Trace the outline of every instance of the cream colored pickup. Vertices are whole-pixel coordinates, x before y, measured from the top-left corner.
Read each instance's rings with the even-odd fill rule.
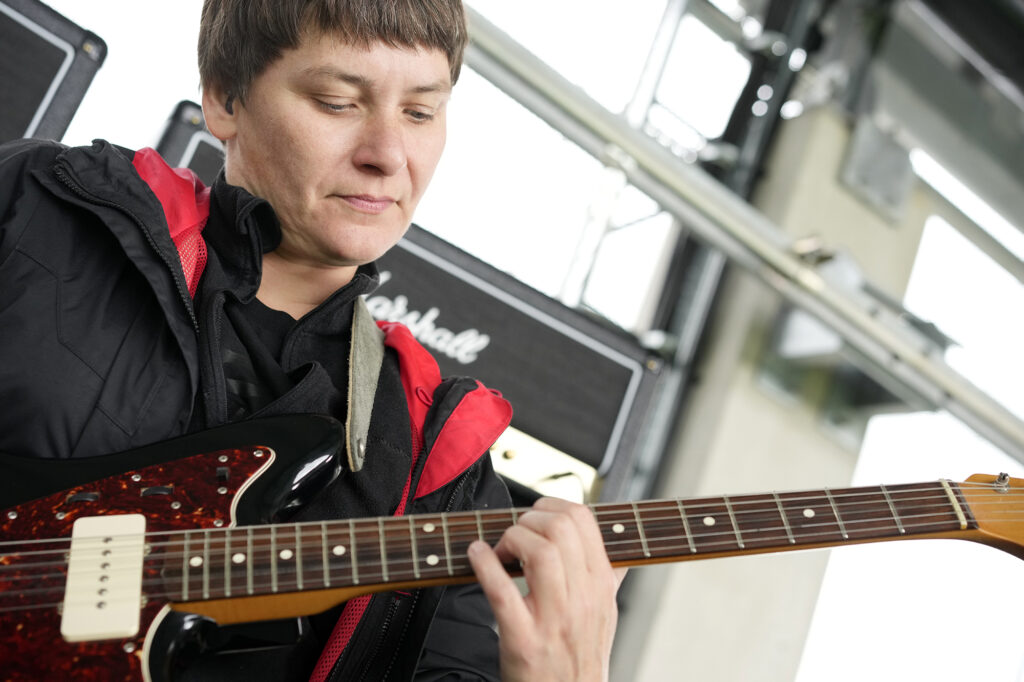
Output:
[[[142,572],[145,544],[146,518],[139,514],[85,517],[75,520],[73,527],[66,588],[62,612],[61,633],[66,641],[76,642],[132,637],[138,633],[140,625],[140,606],[142,598]]]

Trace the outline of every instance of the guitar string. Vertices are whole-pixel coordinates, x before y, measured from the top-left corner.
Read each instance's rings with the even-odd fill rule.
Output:
[[[724,531],[720,533],[701,536],[702,544],[701,553],[711,553],[717,551],[736,551],[736,545],[733,533]],[[280,591],[285,592],[296,585],[298,573],[293,562],[279,565],[277,570],[278,576],[278,582],[282,587]],[[368,577],[368,581],[380,574],[372,572],[382,566],[380,562],[370,561],[358,562],[361,571],[365,571],[373,577]],[[43,595],[53,592],[58,594],[63,591],[59,585],[51,589],[43,588],[36,590],[19,591],[24,596],[35,595]],[[214,587],[218,585],[217,580],[223,577],[224,564],[217,564],[209,569]],[[458,554],[453,553],[453,569],[458,562],[460,571],[469,569],[469,564]],[[630,544],[628,559],[637,557],[636,546],[639,540],[630,540],[612,544]],[[257,587],[257,579],[266,580],[267,576],[271,573],[269,569],[260,569],[254,572],[254,588]],[[180,594],[180,588],[164,594],[146,592],[151,598],[176,597]],[[412,567],[405,569],[394,566],[394,562],[388,562],[391,567],[391,571],[398,574],[404,570],[410,574],[404,578],[412,580]],[[730,536],[730,540],[722,542],[717,540],[709,543],[703,540],[710,535]],[[166,585],[166,579],[156,578],[144,582],[144,586],[151,586],[155,584]],[[673,552],[669,551],[665,556],[675,555],[684,558],[688,556],[695,556],[686,551]],[[320,573],[323,569],[310,569],[304,572],[305,582],[310,581],[311,577],[310,573]],[[14,606],[8,609],[0,608],[0,612],[7,610],[17,610],[25,608],[44,608],[45,606],[32,605],[31,607]],[[464,537],[476,537],[476,532],[472,533],[464,533]],[[270,582],[262,582],[258,586],[266,589]],[[835,539],[836,531],[834,530],[827,533]],[[678,538],[658,538],[659,541],[673,540]],[[31,578],[36,581],[40,580],[41,576],[35,575]],[[682,544],[679,549],[688,549],[688,544]],[[309,547],[320,547],[315,543],[309,543]],[[329,566],[329,571],[335,571],[339,569]],[[200,591],[198,587],[190,591],[195,593]],[[660,550],[676,549],[672,548],[659,547]],[[194,572],[199,573],[202,569],[198,569]],[[85,599],[91,602],[94,598]],[[781,534],[778,539],[785,538]],[[192,600],[199,600],[197,596]],[[218,596],[223,596],[221,591]],[[929,523],[923,525],[934,525]],[[770,530],[780,530],[780,528]],[[443,572],[438,575],[443,576]],[[199,580],[198,575],[195,580]]]
[[[259,536],[268,532],[269,528],[261,526],[243,528],[207,529],[197,529],[186,531],[165,531],[147,534],[151,550],[161,550],[165,544],[173,545],[182,541],[184,535],[208,535],[216,542],[222,536],[235,538],[244,533],[252,532],[255,540],[260,540]],[[624,509],[598,509],[596,513],[600,527],[612,527],[621,522],[633,523],[632,508],[628,507]],[[741,536],[744,531],[744,525],[740,521],[749,521],[749,516],[758,515],[769,517],[779,517],[776,505],[760,506],[755,510],[743,510],[741,500],[733,504]],[[652,504],[646,503],[640,514],[645,525],[663,521],[682,522],[677,512],[678,502],[666,500],[661,502],[671,506],[663,517],[653,516],[651,512]],[[70,547],[70,538],[42,541],[55,545],[54,549],[34,552],[9,553],[7,556],[29,556],[64,555]],[[857,520],[852,517],[856,514],[855,506],[870,506],[877,509],[879,503],[871,500],[857,503],[846,502],[842,507],[840,517],[844,522],[853,522]],[[463,514],[446,517],[450,525],[461,525],[463,521],[468,528],[466,537],[475,536],[476,523],[474,514],[467,516]],[[951,508],[947,497],[938,495],[928,498],[901,498],[900,502],[929,500],[935,499],[941,503],[935,512],[940,515],[949,515]],[[481,523],[500,523],[507,528],[510,524],[507,516],[509,512],[481,515]],[[701,505],[695,505],[691,503],[685,508],[688,519],[696,520],[704,516],[716,516],[709,510],[701,510]],[[408,516],[400,520],[390,517],[385,520],[385,525],[395,527],[386,529],[385,535],[388,531],[407,532]],[[372,539],[376,537],[376,520],[359,520],[363,528],[357,528],[357,539],[361,533],[368,533]],[[292,524],[302,531],[303,527],[310,528],[317,528],[314,535],[319,533],[320,522],[310,522],[303,524]],[[891,514],[887,514],[858,522],[895,521]],[[289,523],[277,527],[286,539],[289,534]],[[631,516],[628,518],[619,518],[603,520],[600,518],[611,514]],[[827,515],[821,521],[831,527],[838,524]],[[171,539],[169,543],[162,543],[153,540],[160,535]],[[332,528],[332,532],[347,534],[347,521],[344,529]],[[815,525],[798,519],[802,528]],[[722,532],[723,535],[733,535],[735,531],[727,530]],[[420,519],[431,519],[440,520],[439,515]],[[2,543],[22,546],[27,543]],[[818,499],[819,506],[826,507],[822,500]],[[704,532],[699,535],[705,537],[711,534]],[[708,498],[713,502],[721,498]],[[723,503],[712,506],[724,507]],[[0,574],[5,568],[0,565]],[[761,502],[751,502],[749,506]],[[826,512],[831,513],[831,509],[826,508]],[[518,510],[521,515],[526,510]],[[795,511],[789,508],[790,515]],[[723,513],[716,510],[719,516]],[[698,523],[697,529],[702,530]],[[367,523],[374,528],[367,527]],[[748,533],[752,529],[746,528]],[[1002,502],[997,503],[1002,507]],[[975,504],[975,509],[980,506]],[[326,522],[330,524],[337,522]]]
[[[948,510],[941,508],[914,515],[903,514],[904,528],[911,530],[936,523],[951,523]],[[654,525],[664,522],[670,523],[674,526],[682,523],[682,519],[677,515],[674,509],[664,516],[652,516],[649,512],[642,516],[645,532],[649,532],[655,541],[664,542],[673,538],[666,538],[654,529]],[[798,521],[800,526],[796,529],[804,545],[814,541],[814,536],[821,533],[808,532],[811,528],[822,527],[830,528],[829,533],[834,533],[840,528],[833,517],[823,516],[820,522],[814,524],[808,520]],[[731,525],[720,532],[710,532],[696,523],[701,514],[688,515],[688,519],[694,519],[697,531],[691,530],[691,535],[703,543],[718,535],[731,538],[735,537],[735,530]],[[476,539],[478,533],[475,524],[456,522],[450,523],[450,539],[460,543],[465,539]],[[49,566],[65,566],[63,558],[67,551],[60,549],[49,553],[62,555],[62,561],[58,562],[39,561],[32,563],[20,563],[17,567],[11,566],[0,567],[0,576],[6,571],[45,568]],[[220,535],[218,530],[196,530],[187,532],[191,535],[198,535],[204,538],[208,534],[216,552],[224,552],[224,539],[238,539],[233,535]],[[159,550],[166,548],[181,549],[184,541],[176,539],[168,543],[151,543],[151,549],[166,560],[183,557],[179,552],[171,553]],[[894,519],[889,515],[860,519],[853,519],[848,516],[845,522],[848,530],[860,530],[855,528],[858,524],[894,523]],[[744,532],[748,533],[748,541],[771,542],[773,538],[767,537],[766,532],[786,530],[783,525],[757,529],[759,534],[752,539],[749,534],[752,529],[748,527],[745,531],[742,523],[738,523],[741,539]],[[266,529],[254,527],[253,538],[260,551],[266,551],[266,538],[260,536],[266,534]],[[293,544],[293,536],[286,531],[280,532],[278,541],[282,543],[282,550]],[[357,530],[357,545],[361,535],[370,536],[369,545],[376,544],[377,534],[368,528],[364,530]],[[408,538],[407,526],[403,523],[401,527],[386,528],[385,536],[401,531],[401,537]],[[304,540],[303,547],[321,547],[323,543],[322,538],[303,538],[299,538]],[[483,521],[486,525],[501,521],[502,527],[496,531],[499,536],[509,524],[508,519],[491,518]],[[777,519],[781,520],[777,511],[762,510],[761,515],[773,522],[778,523]],[[932,520],[928,524],[913,524],[911,519],[926,517]],[[42,559],[46,553],[38,553],[20,555],[26,557],[31,556]],[[614,540],[605,544],[613,550],[616,543]],[[231,534],[245,532],[235,529],[230,529]],[[417,534],[420,542],[430,540]],[[620,521],[606,521],[603,525],[614,524]],[[196,555],[200,552],[197,546],[191,554]],[[687,539],[684,532],[678,538]],[[628,523],[633,524],[632,519],[624,519]],[[780,535],[777,539],[781,542],[784,536]],[[627,538],[624,542],[636,542]],[[177,533],[178,538],[185,533]],[[8,556],[15,557],[19,555],[13,554]],[[493,533],[495,529],[487,529]]]
[[[699,532],[664,534],[653,526],[667,522],[675,530],[682,522],[681,517],[673,511],[670,515],[654,517],[648,515],[643,522],[651,541],[661,543],[679,541],[682,547],[687,547],[690,535],[701,544],[701,552],[716,551],[718,545],[736,545],[735,529],[730,528],[713,531],[706,527],[698,528]],[[825,517],[819,522],[804,521],[794,533],[806,544],[824,540],[825,536],[838,536],[839,527],[835,520]],[[912,531],[940,524],[948,525],[953,522],[945,509],[938,513],[930,511],[914,515],[904,514],[904,528]],[[773,525],[756,529],[759,534],[753,538],[748,535],[748,542],[768,543],[777,542],[784,545],[790,541],[785,525]],[[232,546],[221,541],[227,536],[212,536],[209,550],[203,551],[197,542],[187,555],[194,556],[203,555],[213,557],[218,562]],[[459,544],[477,539],[479,534],[475,524],[449,524],[449,542]],[[508,526],[508,520],[493,518],[484,521],[486,539],[493,540],[500,536]],[[307,550],[313,549],[316,554],[322,554],[323,544],[322,538],[299,533],[304,556],[315,556]],[[179,551],[154,551],[144,561],[151,562],[157,560],[166,563],[185,559],[185,553]],[[848,531],[860,532],[859,524],[894,523],[889,515],[864,519],[851,519],[845,524]],[[43,569],[49,566],[66,566],[66,561],[52,562],[21,563],[2,567],[7,570]],[[637,536],[616,540],[613,534],[604,544],[609,552],[617,552],[620,545],[636,546],[640,541]],[[280,531],[277,536],[279,551],[294,548],[294,535]],[[404,531],[399,540],[409,543],[408,525],[403,524],[401,528],[386,529],[385,536],[391,536],[388,542],[395,543],[396,530]],[[369,548],[376,548],[380,536],[367,530],[357,532],[357,548],[361,534],[370,538],[364,545]],[[268,537],[253,537],[256,546],[254,554],[267,554],[269,559]],[[165,543],[161,546],[180,551],[184,546],[183,539],[173,542]],[[780,519],[777,511],[773,513],[766,510],[764,515],[776,524]],[[428,546],[432,538],[426,538],[417,533],[417,543],[422,546]],[[56,574],[37,576],[32,579],[54,578]],[[500,528],[486,528],[487,523],[492,525],[497,522],[501,523]],[[188,532],[194,535],[204,535],[205,529]],[[374,568],[377,564],[363,562],[367,568]],[[443,552],[441,545],[437,540],[437,552]],[[919,518],[927,521],[916,523]],[[741,538],[744,531],[741,526],[740,531]],[[768,535],[777,531],[779,535]],[[223,563],[216,565],[223,569]]]
[[[712,515],[686,514],[693,524],[690,535],[703,544],[718,536],[735,539],[737,526],[741,540],[746,532],[746,541],[769,543],[798,536],[803,544],[814,543],[818,528],[824,528],[828,534],[840,533],[840,527],[833,515],[815,515],[820,521],[787,518],[790,528],[783,523],[778,511],[765,509],[757,516],[757,520],[775,524],[765,527],[750,528],[749,523],[752,512],[741,517],[747,526],[738,519],[735,527],[728,520],[723,530],[712,530],[698,521],[702,518],[716,518]],[[188,530],[191,557],[207,553],[212,556],[219,556],[229,551],[233,554],[240,553],[251,531],[247,529]],[[69,542],[64,547],[48,552],[36,552],[6,555],[23,560],[16,565],[0,565],[0,575],[15,570],[45,569],[50,566],[65,567]],[[674,529],[684,524],[677,509],[658,509],[666,514],[655,516],[650,511],[641,515],[643,531],[654,541],[661,542],[676,540],[689,542],[685,531],[666,537],[659,526],[667,524]],[[903,529],[912,531],[932,525],[954,523],[947,508],[937,507],[931,510],[920,509],[918,514],[902,514]],[[178,533],[168,542],[148,544],[150,554],[159,555],[165,562],[183,558],[184,533]],[[466,519],[449,523],[449,542],[467,542],[478,539],[479,529],[474,520]],[[895,520],[889,515],[854,518],[849,514],[844,522],[847,532],[859,532],[862,527],[882,523],[897,531]],[[623,531],[636,525],[634,518],[604,521],[606,546],[610,552],[621,542],[638,542],[628,537],[616,542],[616,527],[621,523]],[[511,518],[492,518],[480,521],[491,538],[499,537],[510,524]],[[385,526],[385,541],[393,543],[397,541],[409,542],[408,524]],[[254,526],[251,530],[257,553],[269,553],[268,529]],[[356,531],[357,544],[372,547],[379,544],[379,535],[374,528],[365,527]],[[296,536],[285,527],[277,529],[276,538],[280,550],[291,549]],[[325,538],[300,532],[299,538],[303,548],[323,549]],[[348,544],[347,531],[342,538],[327,538],[327,545]],[[432,539],[417,532],[417,543],[428,544]],[[61,556],[61,561],[46,561],[49,556]],[[776,531],[784,534],[774,537],[767,534]],[[208,542],[210,547],[204,550],[202,545]]]
[[[785,492],[738,496],[734,498],[719,497],[708,497],[685,499],[664,498],[637,502],[642,511],[655,505],[683,503],[687,510],[709,506],[724,506],[723,500],[728,499],[737,514],[759,513],[765,509],[775,508],[774,495],[778,495],[787,507],[800,502],[812,502],[819,506],[826,507],[830,505],[824,491],[794,492]],[[901,503],[934,500],[939,504],[949,506],[951,501],[943,488],[936,488],[937,482],[915,488],[899,490],[893,485],[886,489],[901,496],[895,500]],[[871,500],[845,501],[849,498],[862,498],[868,495],[881,496],[881,488],[855,489],[829,491],[832,498],[842,511],[849,511],[859,505],[867,506],[886,504],[878,499]],[[594,511],[600,523],[600,516],[618,513],[632,514],[631,502],[601,503]],[[70,537],[0,542],[0,552],[7,545],[22,546],[52,542],[70,541]],[[147,538],[191,532],[222,532],[230,529],[221,528],[156,531],[147,534]],[[475,517],[474,511],[445,514],[421,515],[426,520],[444,518],[452,520],[464,517]],[[407,523],[408,517],[384,517],[385,523]],[[484,518],[507,513],[507,509],[481,512]],[[995,504],[1002,507],[1007,497],[1013,497],[1015,493],[1002,493]],[[928,492],[927,496],[913,497],[903,497],[907,492]],[[319,526],[319,521],[277,525]],[[348,519],[327,521],[328,524],[347,524]],[[357,522],[376,522],[376,518],[361,518]],[[237,530],[250,527],[256,529],[266,527],[261,525],[231,528]],[[529,508],[520,508],[516,510],[519,515],[528,512]],[[982,484],[980,488],[993,489],[990,484]],[[748,512],[742,507],[759,507]],[[1015,494],[1024,497],[1024,491]],[[752,500],[752,496],[763,499]],[[977,503],[972,503],[971,507],[977,507]]]
[[[650,517],[648,512],[647,517],[643,519],[644,523],[652,523],[656,522],[660,519]],[[702,532],[699,537],[700,537],[701,541],[707,543],[707,539],[713,534],[708,534],[708,532]],[[715,503],[721,503],[722,501],[717,498],[710,498],[705,500],[708,502]],[[733,536],[732,532],[728,531],[722,531],[721,535],[726,536]],[[758,512],[761,513],[771,514],[772,512],[766,509],[759,509]],[[476,537],[476,532],[467,532],[466,537]],[[489,518],[485,518],[483,522],[491,522],[500,519]],[[599,517],[602,513],[602,512],[606,513],[609,511],[600,509],[596,511]],[[806,530],[802,530],[802,539],[805,537],[809,537]],[[858,491],[851,495],[855,496],[862,495],[863,493],[862,491]],[[659,542],[664,542],[668,539],[662,538],[657,538],[656,541]],[[188,532],[198,532],[202,535],[205,530],[196,530]],[[736,504],[738,506],[744,503],[742,501],[738,501],[737,499]],[[627,510],[614,510],[619,513],[623,513]],[[694,506],[693,503],[697,501],[689,501],[690,506]],[[836,521],[832,521],[827,524],[834,525]],[[459,542],[463,539],[457,536],[457,542]],[[373,566],[368,565],[366,569],[372,568]],[[181,531],[177,531],[177,535],[181,535]],[[889,520],[884,516],[882,520]],[[404,522],[402,522],[402,529],[404,529]],[[804,526],[811,525],[811,524],[804,523]],[[175,531],[168,531],[173,535]],[[665,501],[671,504],[676,504],[669,501]],[[870,520],[867,520],[863,522],[870,522]],[[771,529],[779,529],[777,528],[768,528]],[[849,512],[849,508],[845,511]],[[740,532],[742,532],[742,528],[740,528]],[[702,550],[706,552],[709,550]],[[22,567],[24,568],[24,563]],[[504,522],[507,524],[507,521]],[[817,501],[821,501],[819,499]],[[903,515],[906,516],[906,514]]]

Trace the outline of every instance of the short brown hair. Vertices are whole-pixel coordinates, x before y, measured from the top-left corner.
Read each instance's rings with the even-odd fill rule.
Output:
[[[203,87],[218,86],[228,95],[243,100],[251,83],[285,50],[297,47],[308,30],[334,36],[353,45],[368,46],[378,41],[394,46],[435,48],[444,52],[449,62],[452,85],[457,82],[468,37],[462,0],[204,0],[198,43],[198,58],[201,80]]]

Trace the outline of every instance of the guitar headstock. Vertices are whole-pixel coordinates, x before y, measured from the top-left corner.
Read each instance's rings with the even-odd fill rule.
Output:
[[[982,474],[975,474],[959,485],[960,489],[977,525],[979,541],[1001,549],[1024,559],[1024,479],[1014,478],[1004,473],[997,476]]]

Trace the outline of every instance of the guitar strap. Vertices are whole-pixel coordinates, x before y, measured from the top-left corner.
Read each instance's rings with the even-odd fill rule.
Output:
[[[354,303],[349,360],[348,400],[346,423],[346,447],[350,472],[356,472],[362,468],[365,460],[367,439],[372,409],[384,355],[384,334],[377,326],[361,295]]]

